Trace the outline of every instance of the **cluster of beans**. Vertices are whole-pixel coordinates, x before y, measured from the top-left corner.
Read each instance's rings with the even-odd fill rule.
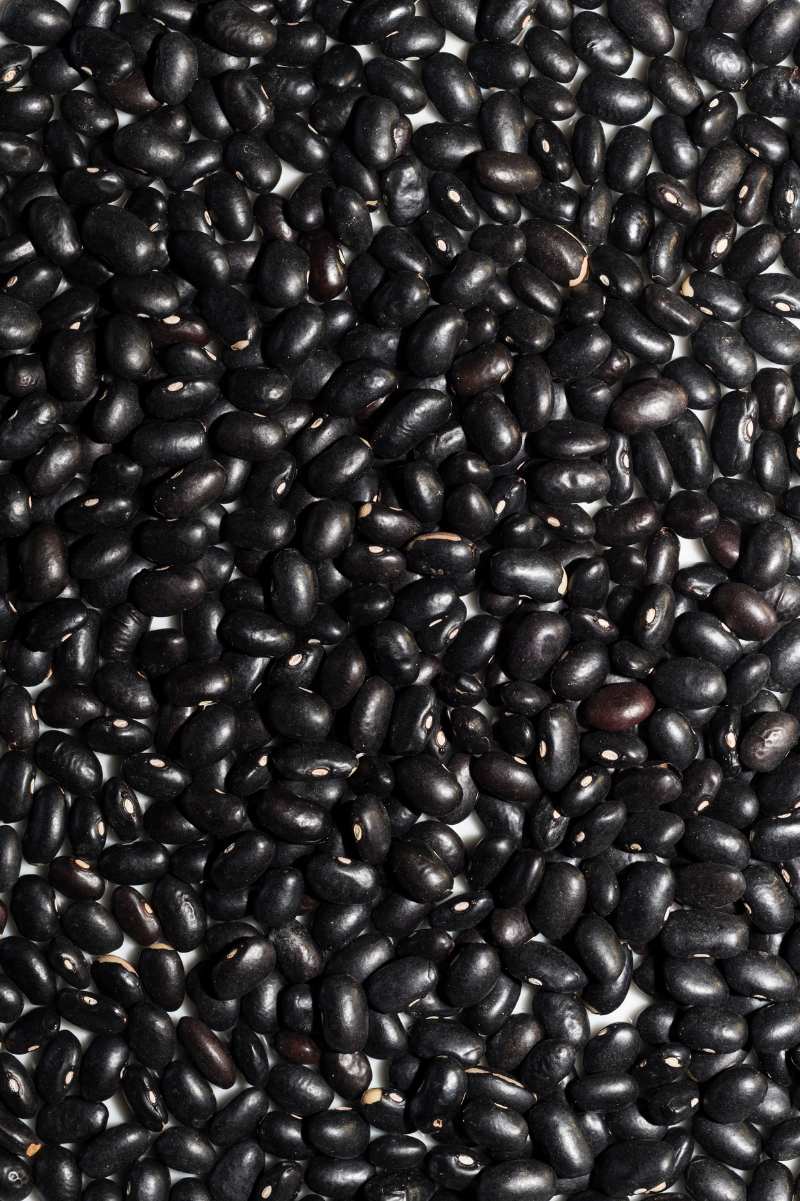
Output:
[[[699,1201],[792,1201],[800,1142],[800,425],[791,370],[800,357],[800,75],[799,0],[607,0],[471,0],[309,0],[78,0],[4,0],[0,19],[0,907],[0,1201],[255,1201],[601,1201],[652,1193]]]

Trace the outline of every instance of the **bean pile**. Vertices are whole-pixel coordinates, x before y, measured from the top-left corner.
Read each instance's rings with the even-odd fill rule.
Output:
[[[78,0],[4,0],[0,19],[0,737],[0,1201],[263,1201],[601,1201],[653,1193],[697,1201],[790,1201],[798,1195],[788,1161],[800,1156],[800,425],[792,369],[800,366],[800,15],[797,0],[606,0],[493,0],[323,0]]]

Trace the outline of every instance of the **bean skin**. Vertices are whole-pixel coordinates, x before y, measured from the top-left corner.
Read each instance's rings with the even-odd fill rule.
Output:
[[[594,694],[585,706],[585,713],[588,723],[598,728],[615,731],[627,729],[637,725],[648,717],[655,706],[655,700],[649,690],[642,685],[630,684],[608,685]]]

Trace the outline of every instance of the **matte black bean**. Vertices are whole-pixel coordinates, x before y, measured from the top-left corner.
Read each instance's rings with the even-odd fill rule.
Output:
[[[81,1170],[86,1174],[94,1178],[130,1170],[148,1147],[152,1136],[143,1128],[132,1123],[123,1123],[95,1136],[86,1146],[79,1158]]]

